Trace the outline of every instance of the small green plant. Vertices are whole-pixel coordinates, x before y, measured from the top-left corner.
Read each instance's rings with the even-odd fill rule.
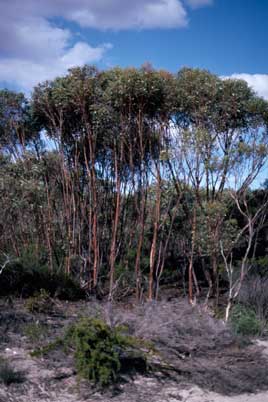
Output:
[[[231,324],[234,331],[237,334],[245,336],[256,336],[260,334],[262,329],[262,325],[261,321],[257,318],[256,314],[253,309],[251,309],[240,304],[238,304],[233,307],[231,314]]]
[[[26,335],[30,342],[34,344],[38,344],[47,336],[48,332],[48,331],[46,326],[37,321],[33,323],[29,323],[24,326],[24,335]]]
[[[24,375],[22,372],[14,370],[6,360],[2,359],[0,359],[0,382],[1,382],[8,386],[13,383],[20,383],[24,381],[25,380]]]
[[[33,357],[43,357],[47,355],[54,350],[55,350],[59,347],[65,347],[63,339],[59,338],[55,338],[57,339],[53,341],[44,346],[39,347],[33,350],[30,354]]]
[[[109,327],[104,321],[95,318],[93,319],[84,318],[70,328],[66,337],[66,343],[74,349],[75,364],[79,376],[102,386],[106,386],[116,381],[118,378],[121,367],[122,357],[128,348],[133,348],[133,339],[124,334],[121,327],[113,328]],[[143,355],[144,364],[146,365],[146,360]]]
[[[36,292],[34,296],[29,298],[26,303],[26,307],[29,312],[34,313],[48,313],[52,312],[53,308],[53,303],[49,293],[46,290],[42,289],[37,294]]]

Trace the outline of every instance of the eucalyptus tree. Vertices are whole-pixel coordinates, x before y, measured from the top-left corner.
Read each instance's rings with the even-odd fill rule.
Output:
[[[39,164],[34,155],[30,156],[28,155],[27,159],[19,159],[14,161],[9,157],[1,158],[0,180],[1,184],[0,211],[0,249],[7,254],[18,257],[22,255],[23,251],[31,247],[38,251],[43,243],[47,242],[43,235],[42,208],[44,205],[46,197],[45,193],[45,189],[42,183]]]
[[[226,189],[233,185],[234,178],[243,165],[244,172],[241,187],[248,188],[258,172],[252,165],[245,166],[243,161],[247,153],[248,147],[254,147],[257,137],[259,144],[267,142],[266,133],[263,129],[266,123],[267,113],[267,102],[257,96],[243,80],[223,80],[207,71],[186,68],[179,72],[177,78],[177,100],[174,118],[175,155],[179,161],[181,169],[179,176],[188,177],[195,195],[195,206],[192,217],[192,247],[189,268],[189,282],[191,286],[191,274],[193,263],[193,257],[196,251],[196,223],[197,205],[207,219],[206,224],[209,231],[210,257],[213,276],[213,289],[215,295],[218,281],[218,258],[220,254],[219,243],[222,234],[221,230],[225,217],[223,208],[215,207],[219,203],[224,203],[224,193]],[[259,166],[257,153],[253,151],[255,167]],[[206,209],[214,210],[213,219],[211,213],[206,213]]]
[[[32,112],[29,102],[23,94],[8,90],[0,90],[0,153],[11,154],[13,158],[20,157],[29,141],[38,136],[38,127],[33,119]]]
[[[86,67],[71,69],[68,75],[40,85],[35,89],[33,96],[33,106],[36,117],[49,136],[56,141],[62,162],[61,169],[62,189],[68,240],[68,252],[66,256],[66,272],[70,271],[71,258],[77,254],[86,254],[87,261],[91,273],[88,282],[96,286],[97,282],[99,266],[98,219],[97,181],[96,165],[101,146],[100,126],[102,111],[100,104],[101,93],[98,78],[98,72],[94,67],[84,66]],[[81,226],[88,226],[88,236],[81,241],[80,236]],[[85,240],[89,244],[85,252]],[[89,197],[89,203],[84,199]],[[88,177],[87,182],[84,177]]]
[[[32,214],[33,201],[35,198],[36,178],[27,176],[27,171],[31,171],[32,161],[35,157],[31,152],[31,146],[32,142],[39,141],[39,132],[38,127],[32,116],[32,111],[29,102],[23,94],[8,90],[0,90],[0,205],[0,254],[13,255],[20,256],[24,247],[28,246],[34,237],[34,223],[35,218]],[[8,257],[9,264],[13,257]]]
[[[120,206],[120,183],[128,181],[127,192],[134,195],[135,212],[130,216],[137,221],[138,234],[134,237],[136,251],[135,265],[136,285],[136,295],[139,300],[141,287],[141,275],[140,266],[146,219],[146,209],[148,197],[148,187],[155,179],[157,184],[157,196],[155,202],[155,212],[154,231],[150,255],[149,298],[152,298],[153,278],[155,270],[155,261],[157,237],[159,222],[160,196],[160,181],[159,157],[164,141],[165,131],[168,125],[172,108],[171,100],[173,77],[169,73],[155,71],[147,67],[139,69],[128,69],[124,70],[117,68],[104,73],[105,91],[108,105],[112,107],[112,112],[118,116],[119,129],[117,137],[117,157],[120,153],[119,162],[120,174],[116,174],[118,169],[114,169],[114,176],[117,187],[116,191],[117,197],[113,230],[113,242],[111,248],[110,269],[110,292],[111,294],[113,283],[114,263],[116,236]]]

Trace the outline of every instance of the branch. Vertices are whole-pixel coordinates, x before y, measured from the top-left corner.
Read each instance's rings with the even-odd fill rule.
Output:
[[[5,262],[1,265],[0,266],[0,275],[1,275],[3,271],[8,264],[12,262],[11,258],[7,255],[8,254],[3,253],[6,258]]]

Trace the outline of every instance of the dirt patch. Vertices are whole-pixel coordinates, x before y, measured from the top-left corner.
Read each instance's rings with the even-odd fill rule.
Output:
[[[199,386],[207,390],[229,395],[239,394],[245,392],[256,392],[263,389],[268,389],[268,363],[262,352],[263,347],[245,339],[234,336],[226,325],[220,320],[216,320],[200,308],[194,308],[184,301],[164,302],[145,305],[126,312],[119,309],[114,311],[113,320],[119,323],[129,325],[134,334],[153,341],[165,361],[175,369],[176,373],[168,372],[171,378],[175,375],[178,381],[186,381]]]

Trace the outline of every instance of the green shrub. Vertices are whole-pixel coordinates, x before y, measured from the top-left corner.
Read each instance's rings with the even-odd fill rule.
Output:
[[[251,276],[257,275],[263,278],[266,278],[268,275],[268,257],[267,255],[265,256],[256,258],[252,258],[250,262],[251,262],[252,265]]]
[[[128,348],[133,348],[134,343],[133,339],[127,336],[122,333],[122,328],[111,328],[106,323],[99,319],[89,319],[85,318],[80,320],[78,323],[71,327],[67,334],[66,339],[67,344],[74,349],[75,364],[79,376],[102,386],[105,386],[116,381],[119,375],[122,361],[125,360],[125,354]],[[140,354],[140,358],[144,363],[146,367],[146,358]],[[135,356],[136,361],[139,357]],[[131,358],[129,354],[129,359]]]
[[[51,272],[46,266],[41,264],[37,259],[34,264],[32,260],[30,264],[26,264],[25,257],[22,259],[17,259],[7,266],[1,275],[1,281],[0,296],[7,296],[12,295],[21,297],[28,297],[33,296],[36,292],[40,292],[41,289],[45,289],[52,297],[56,297],[63,300],[78,300],[85,297],[85,292],[81,289],[79,284],[71,277],[66,275],[62,272]]]
[[[25,325],[23,331],[24,333],[32,344],[39,344],[47,336],[48,332],[47,327],[44,325],[38,322],[33,322],[35,323],[29,323]]]
[[[256,336],[260,334],[262,329],[262,325],[261,321],[257,318],[256,314],[253,309],[244,306],[240,304],[236,304],[233,308],[231,312],[231,324],[234,331],[237,334],[245,336]]]
[[[30,355],[33,357],[43,357],[47,355],[51,352],[58,349],[60,347],[65,347],[64,342],[62,338],[59,337],[54,340],[55,341],[50,342],[44,346],[39,347],[31,351]]]
[[[25,380],[24,375],[22,372],[14,370],[6,360],[2,359],[0,359],[0,382],[1,382],[8,386],[9,385],[13,383],[20,383],[24,381]]]
[[[41,289],[39,293],[37,293],[32,297],[29,298],[26,302],[26,306],[27,310],[31,313],[42,313],[47,314],[52,312],[53,310],[53,304],[49,294],[46,290],[42,289]]]

